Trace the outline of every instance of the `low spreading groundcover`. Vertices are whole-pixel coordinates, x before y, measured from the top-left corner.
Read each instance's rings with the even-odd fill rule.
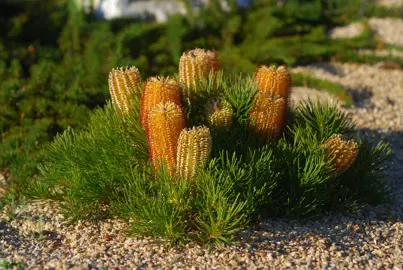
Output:
[[[387,144],[354,137],[354,126],[350,119],[335,106],[307,100],[294,109],[289,106],[291,76],[285,67],[260,67],[254,76],[227,76],[220,70],[216,52],[196,49],[181,55],[178,77],[153,77],[142,83],[136,67],[113,69],[110,74],[109,81],[112,102],[93,112],[87,127],[78,133],[71,129],[57,136],[53,142],[48,144],[40,168],[40,178],[32,181],[27,192],[32,197],[59,200],[66,216],[71,219],[123,218],[130,222],[130,234],[160,236],[173,241],[196,240],[205,243],[229,243],[236,232],[265,217],[311,218],[330,212],[353,211],[364,203],[375,204],[385,201],[389,192],[384,176],[391,150]]]

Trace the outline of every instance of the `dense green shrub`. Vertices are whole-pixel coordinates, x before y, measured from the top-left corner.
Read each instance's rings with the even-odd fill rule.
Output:
[[[174,241],[188,239],[209,243],[229,243],[235,234],[248,224],[267,216],[274,217],[305,218],[318,216],[328,212],[356,210],[362,203],[377,203],[385,201],[389,191],[384,178],[385,162],[390,155],[390,148],[385,143],[371,144],[366,141],[358,140],[359,154],[352,166],[342,173],[334,176],[332,159],[327,158],[323,144],[333,133],[354,136],[354,127],[348,117],[334,106],[308,101],[290,112],[288,124],[280,139],[263,143],[250,128],[247,121],[256,87],[248,79],[241,76],[235,77],[217,76],[217,84],[222,91],[219,95],[229,101],[234,111],[233,125],[228,132],[212,128],[213,149],[211,159],[188,181],[162,168],[155,170],[148,156],[146,135],[139,122],[138,114],[123,115],[109,104],[92,113],[88,126],[82,131],[67,130],[46,146],[47,154],[40,166],[40,181],[32,180],[26,192],[34,198],[48,198],[60,201],[66,215],[71,219],[118,217],[131,221],[130,234],[160,236]],[[191,106],[185,106],[186,114],[192,125],[207,124],[199,111],[190,109],[204,106],[204,95],[212,95],[211,84],[203,88],[201,83],[197,91],[202,94],[196,100],[188,101]],[[139,111],[139,103],[137,99],[132,102]]]
[[[292,0],[282,7],[271,0],[260,1],[247,10],[235,9],[228,13],[222,11],[217,1],[212,1],[211,9],[203,9],[197,14],[191,13],[187,16],[174,16],[165,24],[147,23],[124,19],[107,22],[95,20],[93,15],[84,15],[73,5],[74,1],[60,0],[36,0],[32,1],[2,1],[0,7],[0,170],[10,178],[19,192],[24,192],[27,176],[36,174],[39,152],[38,146],[69,127],[79,130],[87,121],[87,116],[92,109],[102,105],[107,96],[106,75],[113,66],[136,65],[142,72],[143,79],[151,75],[174,73],[181,52],[198,46],[214,48],[220,51],[224,67],[231,73],[251,73],[259,64],[284,63],[291,65],[303,64],[340,55],[340,59],[346,59],[353,49],[377,46],[369,30],[354,40],[330,41],[326,36],[326,32],[331,26],[357,20],[361,1],[321,1],[317,0],[303,1]],[[370,5],[367,15],[377,14],[380,9]]]

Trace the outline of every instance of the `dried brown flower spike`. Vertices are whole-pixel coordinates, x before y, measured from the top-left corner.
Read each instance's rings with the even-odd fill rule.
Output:
[[[136,67],[132,66],[133,67],[117,68],[113,69],[109,74],[109,80],[108,78],[109,85],[109,89],[111,96],[113,104],[123,113],[130,114],[136,110],[132,103],[134,99],[140,96],[139,86],[140,80],[140,73]]]
[[[334,174],[335,176],[339,175],[348,169],[355,161],[357,157],[359,152],[359,148],[357,143],[353,140],[344,140],[341,134],[334,134],[326,141],[323,144],[326,150],[326,157],[332,160],[332,164],[334,169]]]

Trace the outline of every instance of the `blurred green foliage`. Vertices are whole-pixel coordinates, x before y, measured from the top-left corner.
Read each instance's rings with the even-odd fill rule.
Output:
[[[188,16],[175,15],[165,24],[138,22],[132,19],[122,19],[111,21],[96,20],[94,16],[83,14],[71,0],[19,0],[15,1],[1,1],[0,7],[0,170],[14,181],[14,187],[23,191],[27,176],[34,175],[40,154],[38,146],[66,128],[80,129],[86,122],[89,111],[98,106],[102,106],[108,98],[107,74],[115,66],[136,65],[144,78],[151,75],[176,73],[181,52],[198,46],[220,51],[223,68],[230,73],[252,73],[259,64],[283,64],[294,65],[329,59],[339,55],[344,56],[356,48],[373,48],[377,44],[368,30],[358,38],[338,41],[331,40],[325,35],[329,28],[358,19],[361,0],[344,0],[332,1],[310,0],[306,1],[290,0],[282,6],[273,0],[264,0],[255,3],[248,9],[234,9],[227,13],[223,11],[217,1],[213,1],[209,9],[202,9],[199,13],[189,12]],[[376,14],[387,14],[387,10],[371,6],[365,14],[369,16]]]

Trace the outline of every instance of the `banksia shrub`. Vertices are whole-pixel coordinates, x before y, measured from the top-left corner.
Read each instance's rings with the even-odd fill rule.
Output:
[[[216,52],[212,51],[208,51],[198,48],[183,54],[180,59],[179,68],[179,78],[184,87],[184,96],[188,98],[192,98],[196,91],[197,81],[207,80],[209,75],[211,71],[217,71],[219,68],[219,64]]]
[[[138,98],[140,95],[139,87],[140,79],[140,73],[136,67],[132,66],[133,67],[119,68],[113,69],[109,74],[109,80],[108,78],[109,85],[109,89],[111,96],[113,104],[123,113],[129,114],[138,109],[133,106],[133,99]]]
[[[344,140],[341,134],[334,134],[329,139],[324,142],[323,146],[326,152],[326,158],[332,160],[332,166],[334,170],[334,176],[338,176],[348,169],[355,161],[358,155],[359,151],[358,144],[353,140]]]
[[[176,163],[177,145],[179,136],[183,128],[185,128],[185,118],[182,109],[176,104],[172,102],[165,103],[161,103],[152,108],[149,115],[146,132],[147,136],[149,155],[149,157],[157,170],[159,169],[160,162],[165,162],[165,163],[171,175],[174,171]]]
[[[95,111],[90,119],[88,127],[80,132],[65,131],[47,149],[40,167],[41,176],[27,188],[38,198],[54,198],[64,203],[67,215],[74,218],[115,216],[130,221],[130,232],[140,236],[150,235],[169,238],[172,244],[184,239],[192,239],[206,243],[230,243],[235,233],[249,224],[267,217],[307,218],[334,211],[353,210],[362,203],[384,203],[389,190],[384,177],[385,163],[392,153],[389,146],[383,143],[373,144],[363,141],[358,144],[333,134],[348,134],[355,131],[349,117],[335,106],[309,100],[291,109],[292,119],[285,130],[290,90],[290,77],[285,67],[261,67],[254,76],[227,76],[220,71],[219,76],[208,77],[208,86],[200,85],[202,93],[196,93],[196,79],[206,79],[209,71],[218,69],[214,52],[197,49],[181,56],[180,77],[189,98],[194,94],[198,99],[190,99],[182,107],[180,86],[172,78],[152,77],[145,83],[140,107],[130,106],[126,93],[135,88],[125,74],[138,70],[130,69],[113,71],[110,77],[111,92],[115,106],[124,112],[133,109],[136,116],[140,114],[140,121],[128,121],[115,112],[115,108],[109,104]],[[185,129],[185,119],[195,128]],[[215,85],[220,85],[221,93],[215,93]],[[185,181],[172,181],[173,177]],[[221,129],[225,132],[210,132]]]
[[[231,104],[225,100],[221,98],[210,98],[207,103],[205,107],[205,110],[207,121],[210,127],[225,129],[231,128],[230,127],[232,123],[233,111]]]
[[[248,115],[248,120],[249,124],[256,133],[263,138],[267,140],[278,138],[281,133],[286,125],[287,113],[287,103],[286,99],[282,98],[278,98],[276,99],[271,97],[266,93],[258,93],[255,103]]]
[[[198,169],[206,164],[211,151],[212,143],[210,132],[209,128],[205,127],[194,127],[190,129],[185,129],[181,132],[178,140],[177,159],[177,164],[176,169],[178,174],[184,179],[189,180],[194,176]]]
[[[276,69],[273,65],[269,67],[263,65],[259,68],[255,74],[255,80],[258,86],[258,90],[262,92],[267,93],[274,97],[279,96],[282,98],[288,99],[290,94],[291,86],[291,79],[290,74],[285,66],[281,66]]]
[[[160,103],[172,102],[178,105],[182,104],[181,103],[181,91],[179,85],[177,81],[171,77],[151,77],[145,82],[142,96],[141,100],[140,115],[140,122],[143,128],[146,128],[145,124],[147,123],[150,110],[156,105]]]

